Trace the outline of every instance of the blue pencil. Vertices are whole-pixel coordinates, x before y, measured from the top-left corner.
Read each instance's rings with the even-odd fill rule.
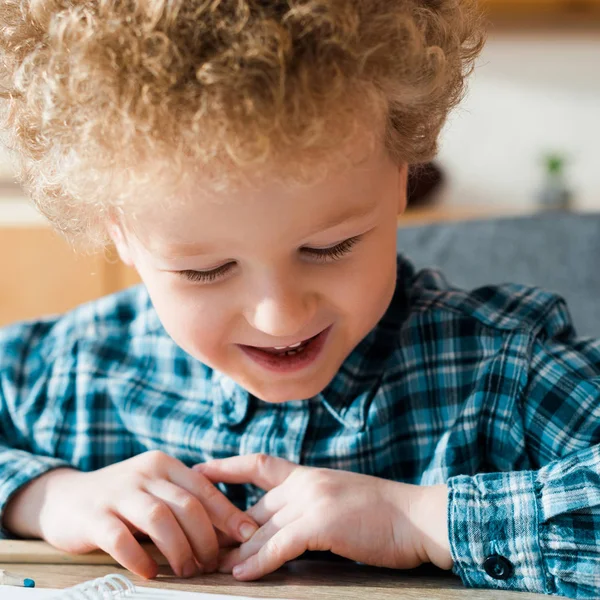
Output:
[[[24,578],[18,575],[10,573],[7,571],[0,569],[0,584],[32,588],[35,587],[35,580],[28,578]]]

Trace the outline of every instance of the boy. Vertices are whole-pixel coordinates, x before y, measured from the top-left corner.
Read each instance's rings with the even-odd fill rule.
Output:
[[[415,273],[406,258],[396,255],[396,218],[404,209],[407,165],[431,159],[444,118],[462,93],[464,78],[482,45],[477,18],[466,3],[457,0],[311,1],[187,0],[126,3],[105,1],[5,0],[0,7],[4,126],[7,142],[21,161],[21,181],[42,211],[71,241],[100,247],[111,239],[123,260],[137,269],[145,285],[83,306],[65,316],[7,327],[0,337],[0,510],[3,536],[39,537],[66,551],[85,552],[100,547],[141,577],[154,577],[157,567],[137,543],[143,534],[153,540],[179,576],[222,569],[243,580],[259,578],[308,550],[328,550],[356,561],[402,569],[429,562],[458,573],[466,585],[587,597],[599,595],[597,533],[600,529],[598,418],[600,343],[576,338],[563,302],[549,293],[517,286],[490,287],[467,293],[450,288],[434,271]]]

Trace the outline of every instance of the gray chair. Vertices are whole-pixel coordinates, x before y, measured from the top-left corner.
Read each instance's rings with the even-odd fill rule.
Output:
[[[538,214],[533,216],[492,220],[445,223],[397,229],[397,249],[411,259],[417,268],[436,267],[444,273],[451,284],[461,288],[470,289],[484,285],[512,282],[538,286],[557,293],[566,298],[578,335],[600,337],[600,272],[597,267],[600,256],[600,214],[576,214],[559,212]]]

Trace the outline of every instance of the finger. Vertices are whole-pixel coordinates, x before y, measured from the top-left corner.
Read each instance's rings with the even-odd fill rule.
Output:
[[[263,454],[254,454],[231,457],[224,459],[218,459],[194,465],[193,469],[200,472],[213,482],[232,483],[236,484],[251,483],[267,491],[281,484],[295,470],[302,467],[284,459]]]
[[[170,509],[187,539],[191,550],[189,555],[180,558],[182,576],[189,577],[197,572],[194,557],[205,567],[205,571],[210,572],[215,570],[217,566],[218,552],[219,547],[216,534],[212,524],[201,502],[194,496],[187,491],[164,479],[149,481],[145,487],[146,491],[164,502]]]
[[[92,536],[95,542],[99,548],[114,558],[117,562],[130,571],[141,577],[148,579],[154,578],[158,573],[158,565],[140,545],[126,525],[115,514],[109,514],[102,523],[94,523],[96,530],[102,533]]]
[[[228,574],[232,573],[233,567],[244,561],[240,557],[240,551],[239,547],[237,548],[224,549],[220,551],[219,559],[218,572]]]
[[[273,489],[262,497],[258,502],[246,511],[246,514],[252,518],[260,527],[272,518],[274,514],[281,510],[285,504],[286,498],[282,486]],[[226,548],[240,545],[238,541],[217,529],[216,532],[219,545],[220,548]]]
[[[166,503],[143,490],[120,500],[114,509],[119,516],[123,516],[137,528],[148,535],[167,560],[176,575],[183,576],[183,569],[186,559],[192,555],[192,549],[188,541],[171,510]]]
[[[307,534],[306,522],[299,518],[281,529],[263,545],[258,552],[233,568],[233,576],[240,581],[247,581],[257,579],[280,568],[285,563],[296,558],[308,550],[308,542],[310,538]]]
[[[233,538],[227,534],[223,532],[218,529],[214,529],[216,534],[219,548],[230,548],[235,546],[239,546],[239,541]]]
[[[266,493],[260,500],[245,512],[261,527],[289,503],[288,492],[284,486],[279,486]]]
[[[183,463],[173,462],[168,471],[169,480],[174,484],[186,490],[200,501],[207,513],[209,518],[213,525],[239,542],[244,542],[252,536],[258,527],[246,513],[238,508],[208,479],[201,473],[187,467]]]
[[[234,566],[244,561],[255,554],[278,532],[292,519],[286,519],[286,515],[282,513],[278,513],[275,517],[263,525],[250,540],[243,544],[238,548],[232,550],[221,558],[218,570],[223,573],[231,573]]]

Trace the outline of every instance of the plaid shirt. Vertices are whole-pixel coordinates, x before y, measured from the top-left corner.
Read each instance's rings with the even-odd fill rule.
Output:
[[[165,333],[143,287],[136,287],[82,306],[62,317],[17,324],[0,330],[0,516],[9,497],[25,483],[54,467],[69,466],[88,472],[156,448],[190,465],[207,460],[258,451],[310,466],[343,469],[414,484],[448,483],[449,491],[448,524],[454,571],[467,586],[519,590],[584,598],[600,596],[600,341],[576,338],[563,299],[537,289],[513,285],[482,288],[469,293],[451,288],[439,273],[429,270],[418,272],[400,255],[396,293],[384,317],[350,354],[326,388],[311,400],[272,405],[258,400],[229,378],[185,354]],[[260,490],[250,485],[223,487],[237,505],[245,509],[260,499]],[[0,529],[0,537],[10,537],[10,532]]]

